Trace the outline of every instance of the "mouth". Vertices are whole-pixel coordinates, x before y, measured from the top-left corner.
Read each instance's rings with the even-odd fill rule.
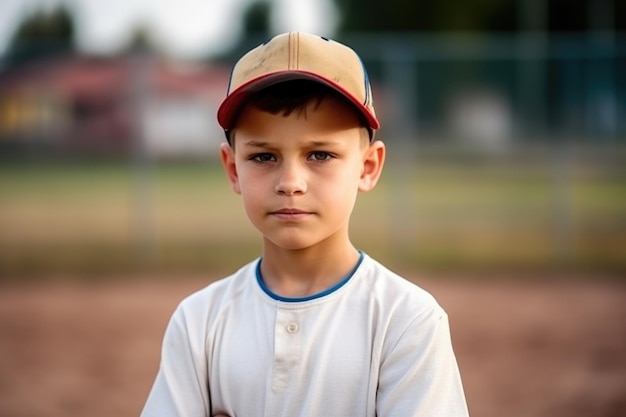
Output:
[[[284,208],[282,209],[270,212],[270,215],[280,219],[289,220],[297,220],[306,217],[313,213],[295,208]]]

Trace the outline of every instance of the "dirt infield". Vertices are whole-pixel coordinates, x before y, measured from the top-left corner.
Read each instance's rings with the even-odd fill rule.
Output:
[[[471,415],[475,417],[626,417],[626,283],[588,279],[567,283],[562,280],[494,281],[471,282],[451,279],[440,280],[421,278],[418,283],[434,294],[450,314],[453,340],[462,372]],[[207,282],[200,279],[186,277],[178,280],[132,280],[81,284],[65,282],[0,286],[0,417],[111,417],[138,416],[157,369],[161,337],[169,316],[180,299]]]

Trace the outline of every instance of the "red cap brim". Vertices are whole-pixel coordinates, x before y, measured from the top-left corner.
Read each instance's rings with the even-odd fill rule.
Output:
[[[294,70],[290,70],[267,74],[249,81],[230,93],[223,101],[218,109],[217,118],[220,125],[224,130],[229,130],[233,128],[238,115],[250,94],[272,85],[286,81],[302,79],[315,81],[325,85],[335,90],[347,98],[366,119],[370,128],[375,130],[380,128],[380,124],[375,115],[365,105],[339,85],[332,81],[310,72]]]

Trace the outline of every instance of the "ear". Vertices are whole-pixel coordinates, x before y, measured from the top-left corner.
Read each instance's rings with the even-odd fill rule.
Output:
[[[384,164],[386,151],[384,143],[378,140],[370,143],[363,156],[363,166],[359,183],[359,191],[369,191],[373,189],[377,183],[381,175]]]
[[[222,143],[220,147],[220,157],[222,165],[234,192],[241,195],[241,190],[239,184],[237,169],[235,161],[235,153],[232,147],[227,143]]]

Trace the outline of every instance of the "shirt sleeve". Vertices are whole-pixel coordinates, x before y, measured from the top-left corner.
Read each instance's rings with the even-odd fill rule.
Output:
[[[377,398],[377,415],[381,417],[415,417],[419,416],[438,417],[468,417],[468,411],[457,362],[452,347],[447,313],[440,308],[432,310],[429,314],[415,318],[404,330],[394,345],[390,347],[381,365]]]
[[[172,317],[167,327],[163,341],[160,367],[154,383],[140,417],[209,417],[210,413],[206,356],[204,351],[203,332],[190,331],[190,326],[183,309],[179,307]]]

